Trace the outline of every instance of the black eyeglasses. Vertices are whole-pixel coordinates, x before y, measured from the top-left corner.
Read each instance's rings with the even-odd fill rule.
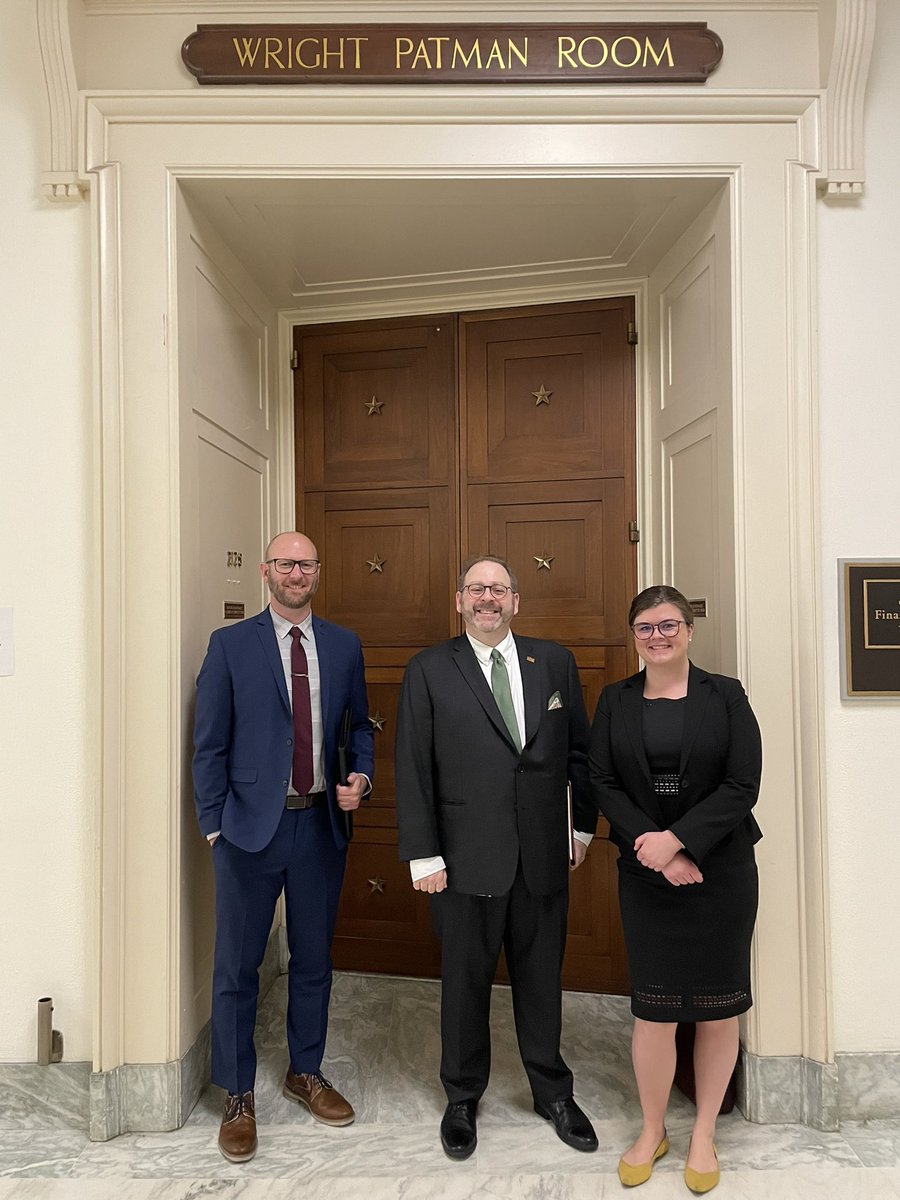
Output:
[[[483,596],[485,592],[489,590],[492,596],[496,599],[503,599],[506,595],[512,591],[511,587],[497,583],[488,585],[477,583],[464,585],[462,591],[468,591],[473,598],[479,598]]]
[[[651,623],[637,623],[631,627],[635,637],[641,640],[649,640],[653,635],[654,631],[658,630],[663,637],[672,637],[677,635],[681,626],[686,623],[682,620],[668,619],[655,624]]]
[[[295,566],[299,568],[301,573],[305,575],[313,575],[318,571],[320,564],[320,560],[298,560],[277,558],[279,559],[266,560],[266,565],[273,565],[277,573],[289,575]]]

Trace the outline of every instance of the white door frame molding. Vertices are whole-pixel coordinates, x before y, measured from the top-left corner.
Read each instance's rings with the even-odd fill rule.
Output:
[[[814,327],[815,194],[820,168],[822,97],[817,91],[786,95],[615,91],[519,89],[513,95],[486,88],[422,90],[413,98],[377,89],[254,92],[236,88],[198,94],[84,95],[81,175],[92,180],[96,250],[96,436],[102,469],[97,500],[103,549],[103,744],[98,826],[96,1073],[97,1128],[112,1134],[129,1127],[128,1112],[147,1112],[141,1090],[164,1087],[169,1124],[182,1121],[186,1047],[179,1044],[179,870],[182,761],[179,613],[179,415],[176,350],[174,194],[178,181],[198,175],[345,178],[555,178],[577,175],[709,177],[731,180],[738,664],[765,729],[769,802],[760,804],[768,837],[759,846],[763,893],[755,955],[757,1003],[744,1030],[749,1063],[743,1103],[756,1119],[807,1120],[820,1126],[833,1120],[834,1054],[830,1008],[826,859],[822,765]],[[777,1112],[762,1101],[775,1065],[791,1079],[780,1084]],[[110,1083],[125,1066],[139,1065],[124,1099]],[[282,438],[290,430],[290,381],[285,373],[280,424]]]
[[[827,101],[823,118],[826,129],[818,171],[819,189],[832,198],[855,199],[861,195],[865,184],[864,139],[864,103],[875,33],[877,0],[814,0],[820,31],[822,74],[820,84]],[[196,0],[36,0],[38,34],[49,107],[48,169],[41,172],[41,188],[50,201],[79,201],[90,181],[80,166],[78,151],[80,111],[72,28],[73,23],[83,35],[85,16],[151,16],[182,12],[187,19],[196,15]],[[681,9],[690,8],[692,16],[705,12],[711,17],[723,11],[759,12],[759,0],[696,0],[688,6],[681,0],[656,0],[654,7],[678,19]],[[520,19],[524,13],[546,20],[547,6],[540,0],[496,0],[489,10],[496,20]],[[430,20],[447,12],[442,0],[403,0],[392,7],[397,18]],[[203,19],[236,20],[247,6],[236,0],[205,0]],[[319,0],[316,16],[320,20],[345,20],[349,18],[344,0]],[[479,0],[457,0],[456,19],[463,20],[473,15],[484,21],[486,12]],[[565,8],[570,19],[596,20],[596,5],[576,0]],[[634,12],[632,0],[607,0],[603,8],[613,20],[619,11]],[[811,4],[791,0],[768,0],[767,9],[808,10]],[[267,12],[297,14],[294,0],[271,0]],[[366,19],[369,5],[362,3],[359,19]],[[376,19],[383,19],[382,5],[375,5]]]

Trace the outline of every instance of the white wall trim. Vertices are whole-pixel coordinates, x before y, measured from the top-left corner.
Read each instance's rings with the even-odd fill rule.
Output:
[[[708,0],[697,0],[688,7],[695,12],[747,12],[774,11],[830,13],[834,4],[834,40],[827,83],[828,154],[822,188],[830,197],[859,197],[864,187],[864,102],[875,32],[876,0]],[[80,200],[88,182],[77,171],[77,136],[78,86],[72,49],[68,0],[37,0],[38,31],[50,112],[49,170],[40,173],[44,194],[55,202]],[[755,111],[759,113],[759,93],[675,88],[593,88],[552,93],[561,99],[581,91],[610,113],[624,100],[634,120],[637,100],[647,104],[657,119],[685,119],[685,108],[718,103],[723,96],[757,96]],[[85,14],[100,15],[254,15],[244,0],[84,0]],[[329,88],[265,88],[265,98],[246,88],[215,88],[205,92],[192,89],[179,93],[197,114],[210,102],[224,112],[227,96],[239,94],[242,109],[250,98],[283,104],[283,98],[303,91],[304,108],[314,92],[331,92]],[[399,2],[391,7],[391,17],[454,20],[474,16],[484,20],[484,7],[479,0],[461,0],[449,6],[442,1]],[[304,20],[361,20],[385,15],[382,0],[363,0],[350,10],[338,0],[320,0],[315,12],[304,12]],[[403,92],[393,100],[410,112],[414,98],[443,92],[466,104],[460,88],[400,88],[353,88],[350,105],[358,98],[366,106],[372,94]],[[501,0],[490,7],[497,19],[527,15],[547,19],[546,4],[539,0]],[[686,6],[681,0],[655,0],[647,19],[678,15]],[[597,18],[596,5],[577,3],[566,6],[564,19]],[[603,7],[605,19],[635,8],[628,0],[609,0]],[[265,6],[267,14],[296,13],[295,0],[273,0]],[[511,88],[517,100],[529,92],[546,97],[547,89]],[[467,96],[481,90],[466,88]]]
[[[562,7],[562,15],[549,14],[546,0],[494,0],[486,5],[483,0],[392,0],[389,16],[420,17],[425,20],[472,18],[486,20],[485,11],[503,18],[516,18],[526,13],[546,21],[553,15],[557,20],[598,19],[598,5],[587,0],[571,0]],[[254,0],[84,0],[85,11],[90,14],[121,15],[185,14],[189,16],[219,14],[224,15],[249,14]],[[691,13],[742,12],[817,12],[822,0],[689,0],[652,0],[647,4],[648,14],[642,20],[659,20],[660,16],[689,9]],[[341,0],[318,0],[302,13],[305,21],[385,19],[384,0],[358,0],[348,4]],[[602,0],[602,19],[607,20],[615,14],[635,14],[635,0]],[[297,0],[266,0],[265,13],[288,13],[296,20],[298,9]]]
[[[40,180],[43,193],[51,201],[76,202],[82,199],[86,184],[77,174],[77,134],[78,86],[74,64],[68,14],[68,0],[37,0],[38,37],[50,111],[50,126],[49,169],[41,172]]]
[[[875,32],[877,0],[837,0],[834,44],[827,86],[827,167],[823,185],[826,194],[832,198],[850,199],[861,196],[865,181],[864,138],[864,105]]]
[[[798,857],[801,864],[798,883],[802,949],[801,958],[803,1041],[803,1056],[821,1063],[834,1062],[834,1025],[831,982],[831,958],[825,780],[821,562],[817,350],[815,342],[817,282],[815,267],[815,165],[797,162],[788,166],[786,197],[789,274],[787,278],[789,439],[792,468],[790,474],[791,597],[794,701]]]
[[[217,98],[168,93],[143,96],[103,94],[85,98],[86,162],[102,164],[114,157],[124,165],[98,169],[100,179],[109,178],[107,203],[122,206],[122,256],[131,271],[127,304],[118,297],[119,234],[114,212],[99,293],[99,358],[103,401],[113,435],[120,437],[126,403],[155,417],[145,439],[129,439],[129,471],[136,462],[136,487],[145,488],[162,470],[169,480],[177,465],[169,412],[167,429],[160,406],[172,402],[171,347],[165,351],[169,369],[164,372],[156,314],[166,303],[165,280],[172,277],[160,265],[165,231],[154,182],[162,165],[174,179],[211,175],[294,175],[297,161],[321,176],[474,178],[495,175],[548,178],[593,171],[626,176],[735,177],[745,205],[755,204],[750,224],[737,214],[746,261],[735,260],[735,288],[741,288],[740,266],[752,280],[754,306],[739,317],[735,349],[745,340],[752,349],[737,367],[739,379],[751,364],[755,376],[743,384],[745,391],[763,382],[756,411],[744,415],[749,447],[747,485],[762,488],[770,471],[778,498],[790,496],[790,535],[783,525],[770,528],[756,512],[744,569],[762,567],[784,579],[778,611],[786,606],[788,587],[795,596],[816,596],[815,550],[809,546],[816,498],[814,450],[793,442],[814,432],[814,401],[808,359],[814,336],[811,260],[815,249],[811,181],[817,172],[819,93],[775,97],[759,94],[756,110],[752,96],[682,98],[684,121],[680,132],[664,97],[622,97],[613,117],[592,93],[559,98],[536,92],[528,103],[521,97],[496,97],[483,90],[462,100],[455,93],[423,96],[415,124],[484,125],[482,154],[473,153],[468,133],[449,142],[450,152],[435,153],[427,131],[418,130],[416,144],[429,152],[409,150],[404,128],[410,126],[408,95],[400,105],[394,95],[349,96],[259,97],[247,95],[224,97],[224,112]],[[815,842],[823,827],[815,821],[820,805],[819,685],[803,676],[807,659],[818,651],[809,644],[809,628],[795,629],[786,618],[768,641],[759,639],[769,598],[763,582],[754,574],[739,624],[748,634],[754,687],[785,721],[770,715],[779,778],[804,810],[796,819],[808,850],[771,862],[773,876],[789,896],[795,871],[809,867],[814,876],[801,901],[809,907],[804,934],[773,942],[760,994],[768,1005],[766,1023],[750,1025],[749,1050],[770,1055],[798,1054],[802,1042],[815,1046],[829,1043],[828,1031],[803,1032],[796,1012],[810,1001],[811,1022],[824,1019],[814,993],[827,969],[827,947],[815,942],[827,936],[818,866],[823,848]],[[126,561],[121,538],[121,506],[125,490],[124,468],[104,439],[104,455],[113,456],[113,472],[103,480],[105,548],[104,577],[113,576],[104,610],[104,670],[121,696],[127,645],[122,645],[121,624],[130,616],[112,611],[112,600],[124,594],[135,620],[150,615],[167,647],[176,630],[141,598],[141,564],[133,550]],[[102,862],[106,879],[117,885],[124,869],[121,830],[127,798],[131,819],[140,818],[152,796],[139,777],[129,774],[130,796],[121,790],[121,769],[127,753],[145,757],[165,732],[158,727],[147,735],[140,725],[141,698],[133,679],[128,680],[134,708],[127,717],[135,745],[126,747],[121,729],[111,728],[114,708],[104,709],[104,756],[120,755],[119,770],[105,773],[101,812],[105,818],[103,849],[120,862]],[[134,996],[135,982],[159,956],[146,928],[128,926],[128,975],[120,952],[116,977],[102,997],[107,1007],[119,995]],[[114,1037],[127,1022],[127,1046],[136,1038],[147,1061],[160,1061],[166,1054],[167,1030],[143,1025],[135,1035],[130,1008],[117,1014],[114,1034],[98,1020],[98,1036],[103,1038],[104,1070],[117,1066]],[[530,123],[539,129],[553,122],[570,124],[581,160],[548,165],[540,139],[511,127]],[[759,216],[773,214],[782,233],[773,250],[779,279],[767,271]],[[121,897],[101,892],[103,936],[111,939],[123,920]],[[768,285],[779,294],[783,266],[791,289],[789,325],[778,316],[778,305],[759,299]],[[166,586],[172,585],[171,546],[153,534],[154,562]],[[294,508],[288,493],[293,447],[283,445],[278,493],[288,515]],[[123,396],[123,373],[132,381],[148,379],[153,392]],[[607,127],[614,153],[597,155],[597,135],[589,126]],[[172,917],[158,908],[154,932],[159,938],[172,936]],[[279,369],[283,400],[292,392],[284,354]],[[130,499],[129,512],[137,533],[147,533],[146,522],[132,518],[141,493]],[[772,824],[792,833],[793,806]],[[151,241],[128,238],[129,222],[138,222]],[[798,952],[808,958],[802,988],[796,977]],[[775,675],[791,663],[791,692]],[[290,348],[289,317],[284,315],[281,348]],[[165,682],[160,670],[152,681],[158,698]],[[281,428],[290,429],[290,403],[286,403]],[[129,328],[128,347],[121,347],[120,326]],[[762,347],[763,330],[775,340],[768,351]],[[380,130],[387,132],[381,162],[378,149]],[[164,786],[159,770],[153,771],[157,787]],[[122,572],[127,568],[129,587],[123,587]],[[121,194],[114,184],[124,171]],[[789,340],[795,348],[790,357],[784,349]],[[168,903],[175,902],[170,878]],[[802,738],[802,762],[795,744]],[[619,279],[613,291],[627,290]],[[479,304],[498,302],[497,294]],[[309,144],[310,155],[296,152]],[[107,532],[107,512],[114,523]]]
[[[97,489],[102,556],[100,620],[101,634],[101,777],[96,812],[95,929],[95,954],[94,1071],[102,1071],[124,1062],[123,1029],[124,1005],[124,848],[123,801],[125,786],[125,657],[123,610],[125,571],[123,539],[125,490],[121,392],[121,286],[119,252],[119,165],[110,163],[97,169],[94,191],[94,253],[95,337],[97,461],[100,467]]]

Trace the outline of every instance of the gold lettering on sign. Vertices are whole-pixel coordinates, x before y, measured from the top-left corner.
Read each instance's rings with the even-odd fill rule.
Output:
[[[252,39],[247,37],[240,40],[243,42],[243,50],[237,37],[232,39],[241,67],[246,67],[248,64],[252,68],[255,64],[256,57],[259,51],[262,39],[257,36],[256,43],[251,52],[251,45]]]
[[[482,44],[482,39],[477,37],[468,45],[455,38],[451,41],[450,36],[431,36],[415,41],[411,38],[398,36],[394,38],[395,70],[405,69],[409,70],[474,69],[480,71],[495,68],[502,71],[511,69],[516,59],[523,66],[528,66],[528,37],[518,43],[511,37],[504,42],[496,38]]]
[[[561,70],[566,65],[577,70],[581,67],[595,69],[603,66],[610,57],[615,65],[624,69],[631,69],[640,66],[646,67],[651,58],[657,67],[661,65],[664,59],[669,67],[675,66],[669,37],[657,52],[649,36],[645,37],[643,48],[636,36],[622,35],[609,44],[605,39],[597,35],[588,35],[577,43],[572,36],[562,35],[557,38],[558,66]]]
[[[674,68],[674,61],[669,38],[667,37],[658,55],[656,53],[648,37],[645,41],[645,48],[643,61],[643,65],[646,66],[648,61],[648,56],[652,57],[656,66],[660,66],[663,56],[666,56],[667,64],[670,68]]]
[[[468,68],[474,56],[478,70],[482,70],[482,66],[480,48],[480,42],[477,38],[467,58],[458,40],[455,40],[451,67],[455,70],[457,63],[457,54],[461,58],[465,67]]]
[[[339,37],[335,39],[312,37],[282,39],[276,35],[263,38],[233,37],[232,42],[240,67],[244,69],[253,69],[262,50],[261,70],[288,72],[296,68],[304,70],[343,70],[352,60],[352,69],[359,71],[362,66],[362,44],[368,41],[368,37]]]

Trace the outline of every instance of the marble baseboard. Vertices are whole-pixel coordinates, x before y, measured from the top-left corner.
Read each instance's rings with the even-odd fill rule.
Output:
[[[838,1107],[841,1118],[851,1120],[893,1118],[900,1118],[900,1052],[881,1052],[840,1053],[836,1055],[838,1082]]]
[[[757,1123],[799,1123],[821,1130],[834,1131],[845,1121],[900,1118],[900,1052],[838,1053],[832,1065],[801,1057],[761,1057],[745,1052],[742,1056],[738,1093],[738,1106],[748,1119]]]
[[[838,1130],[841,1114],[838,1099],[838,1081],[839,1069],[836,1064],[825,1064],[799,1056],[758,1056],[743,1050],[738,1077],[738,1107],[748,1120],[761,1124],[799,1123],[825,1132]]]
[[[31,1130],[64,1128],[86,1132],[89,1124],[89,1082],[92,1064],[86,1062],[63,1062],[44,1066],[33,1063],[0,1063],[0,1086],[4,1099],[0,1112],[0,1129],[24,1129]]]
[[[105,1141],[129,1132],[167,1132],[180,1128],[187,1120],[209,1080],[210,1070],[210,1025],[207,1021],[193,1043],[177,1061],[141,1064],[124,1064],[108,1071],[91,1073],[89,1077],[89,1135],[92,1141]],[[260,973],[260,1001],[264,998],[281,973],[286,962],[286,940],[284,927],[278,927],[271,934]]]

